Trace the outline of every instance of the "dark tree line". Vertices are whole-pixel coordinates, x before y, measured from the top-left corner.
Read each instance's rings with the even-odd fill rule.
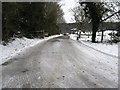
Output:
[[[58,23],[59,23],[62,18],[63,20],[63,11],[61,10],[61,6],[56,2],[18,2],[3,2],[2,5],[2,40],[8,42],[13,36],[19,32],[22,38],[22,36],[24,36],[28,38],[37,37],[34,33],[36,31],[42,31],[46,32],[50,35],[52,35],[60,33],[60,31],[58,27]]]

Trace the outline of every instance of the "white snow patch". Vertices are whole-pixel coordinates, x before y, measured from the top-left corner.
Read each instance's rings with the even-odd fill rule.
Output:
[[[76,40],[77,36],[76,34],[71,34],[69,35],[71,39]]]
[[[111,55],[119,57],[118,56],[118,44],[114,44],[104,43],[92,43],[91,40],[92,36],[90,35],[88,38],[87,34],[83,34],[82,32],[81,38],[78,40],[80,41],[84,44],[95,49],[108,54]],[[104,32],[104,38],[103,36],[104,40],[102,41],[107,41],[111,39],[111,38],[108,34],[112,32],[112,31],[109,30]],[[102,33],[101,32],[97,32],[96,37],[96,41],[101,41],[101,35]],[[76,34],[71,34],[70,37],[71,39],[76,40],[77,36]],[[114,33],[116,33],[115,31]]]
[[[19,53],[23,50],[32,46],[38,45],[37,44],[42,42],[46,40],[48,40],[52,38],[54,38],[62,35],[52,35],[54,36],[46,37],[43,39],[35,39],[37,38],[33,39],[29,39],[24,37],[22,38],[14,38],[16,39],[12,42],[8,44],[10,45],[4,46],[1,44],[0,45],[0,49],[2,52],[0,54],[0,64],[4,63],[5,62],[17,53]]]
[[[109,44],[99,43],[94,43],[86,41],[81,41],[82,43],[88,46],[100,51],[106,53],[110,55],[117,56],[118,58],[118,44],[111,44],[113,45]]]

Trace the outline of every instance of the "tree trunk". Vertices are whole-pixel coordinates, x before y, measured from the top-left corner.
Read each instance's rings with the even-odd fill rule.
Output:
[[[81,38],[81,30],[79,33],[79,38]]]
[[[100,23],[96,21],[97,22],[93,22],[92,31],[92,42],[95,43],[96,41],[96,33],[98,30]]]
[[[102,30],[101,42],[102,43],[103,42],[104,30]]]
[[[93,31],[92,36],[92,42],[95,43],[96,42],[95,38],[96,40],[96,31]]]

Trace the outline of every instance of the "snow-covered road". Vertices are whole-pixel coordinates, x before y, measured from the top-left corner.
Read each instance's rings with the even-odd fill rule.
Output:
[[[108,56],[105,54],[101,53],[86,46],[77,41],[70,39],[66,36],[61,36],[59,37],[44,41],[43,43],[38,43],[38,44],[30,48],[28,48],[24,51],[14,57],[6,63],[5,62],[2,66],[2,79],[2,84],[3,88],[11,88],[9,87],[16,88],[117,88],[118,86],[118,59],[114,57]]]

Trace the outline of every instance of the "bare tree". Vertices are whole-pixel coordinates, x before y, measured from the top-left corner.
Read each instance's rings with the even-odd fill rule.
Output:
[[[114,5],[112,4],[107,4],[107,5],[103,2],[80,2],[80,5],[84,7],[84,9],[83,9],[85,13],[86,19],[87,17],[90,21],[91,19],[92,27],[92,42],[97,42],[95,41],[96,37],[96,32],[97,32],[99,27],[101,23],[118,14],[119,12],[120,14],[120,10],[116,11],[114,8],[110,8],[106,6],[109,5]]]

